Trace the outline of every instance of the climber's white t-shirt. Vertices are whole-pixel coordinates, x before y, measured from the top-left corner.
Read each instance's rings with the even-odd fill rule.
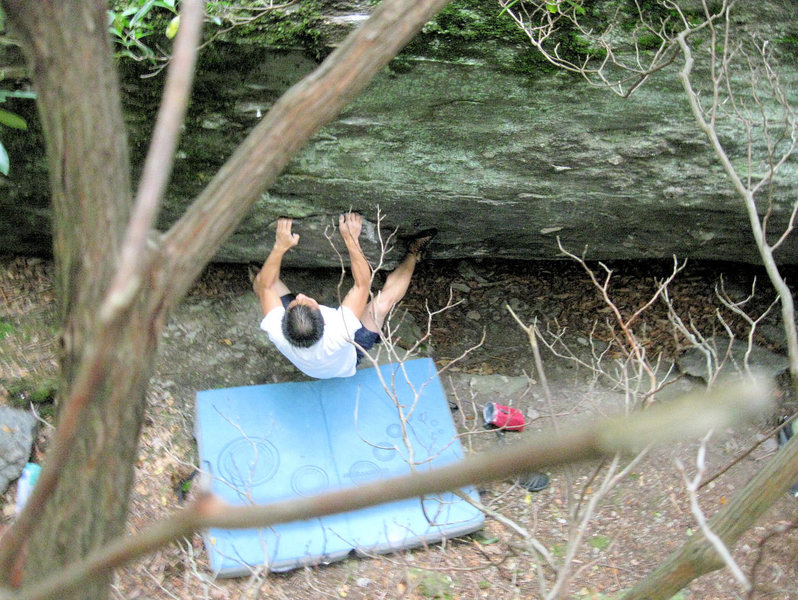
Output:
[[[322,338],[308,348],[300,348],[291,345],[282,333],[282,320],[286,309],[281,306],[272,309],[262,320],[260,326],[267,334],[272,342],[299,370],[312,377],[321,379],[353,376],[356,371],[356,349],[352,342],[355,333],[362,325],[360,321],[350,309],[342,306],[336,309],[323,305],[319,306],[324,322],[324,330]]]

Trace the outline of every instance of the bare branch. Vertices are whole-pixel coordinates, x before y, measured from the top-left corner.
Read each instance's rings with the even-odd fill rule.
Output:
[[[215,497],[204,495],[165,521],[154,524],[132,537],[125,536],[94,552],[83,561],[64,568],[53,576],[23,588],[14,596],[14,600],[44,600],[74,589],[84,581],[102,571],[120,566],[172,541],[208,527],[233,528],[262,527],[344,512],[390,501],[461,488],[466,485],[501,479],[555,465],[618,454],[654,443],[704,434],[711,427],[724,428],[743,419],[752,418],[770,407],[770,392],[766,382],[747,379],[721,392],[686,396],[678,402],[656,405],[634,417],[605,419],[562,433],[544,433],[526,442],[483,454],[469,456],[460,462],[429,471],[412,473],[399,477],[311,497],[297,498],[261,506],[230,506]]]
[[[543,544],[517,523],[504,515],[476,501],[467,494],[457,491],[453,493],[460,498],[513,531],[525,540],[533,550],[545,559],[549,566],[554,567],[554,561],[553,557]]]
[[[792,381],[798,387],[798,339],[793,298],[777,266],[773,254],[793,231],[798,206],[793,206],[785,229],[773,244],[768,243],[768,224],[774,209],[773,184],[776,175],[798,148],[798,120],[769,57],[766,43],[756,44],[756,62],[737,37],[736,23],[732,15],[735,0],[712,3],[702,0],[703,20],[695,24],[675,0],[661,0],[660,5],[676,15],[673,23],[648,24],[641,2],[636,2],[639,21],[644,31],[660,40],[659,48],[648,62],[642,61],[640,49],[635,40],[635,62],[620,61],[609,40],[612,24],[605,32],[597,33],[581,25],[580,21],[584,11],[579,3],[558,1],[516,2],[512,0],[497,1],[528,36],[532,44],[552,64],[581,75],[592,85],[603,86],[622,96],[628,96],[652,74],[681,55],[683,63],[678,75],[696,123],[709,141],[716,157],[745,206],[754,240],[768,275],[781,300],[782,318],[786,334]],[[557,45],[552,49],[547,44],[562,25],[567,23],[578,34],[605,53],[602,59],[589,55],[579,64],[559,56]],[[747,143],[747,173],[743,177],[730,158],[720,138],[719,129],[726,118],[733,118],[744,130]],[[705,86],[694,84],[695,48],[699,48],[706,60]],[[766,148],[764,158],[765,174],[754,176],[761,164],[755,159],[754,131],[760,131]],[[750,90],[738,90],[733,74],[742,56],[750,79]],[[755,196],[768,186],[767,209],[761,217]],[[765,105],[763,94],[769,95],[781,117],[775,119]],[[708,40],[700,47],[692,42],[700,32]]]
[[[662,296],[666,295],[668,286],[686,266],[686,261],[679,263],[678,259],[674,256],[674,264],[670,275],[663,280],[658,282],[654,294],[629,317],[625,319],[616,303],[612,301],[609,292],[609,286],[613,272],[606,265],[600,263],[606,274],[604,281],[600,282],[592,269],[588,266],[583,257],[579,257],[565,249],[558,236],[557,240],[560,251],[568,257],[576,262],[584,269],[594,286],[600,293],[605,304],[614,316],[617,325],[620,329],[626,345],[619,343],[619,347],[623,349],[641,372],[647,375],[649,382],[649,389],[645,396],[646,402],[653,402],[659,386],[656,373],[646,358],[646,349],[636,337],[631,325]]]
[[[180,131],[183,124],[195,71],[197,48],[201,33],[204,3],[199,0],[185,0],[181,6],[181,23],[175,42],[173,55],[168,71],[163,95],[131,216],[120,253],[120,262],[100,311],[101,320],[107,322],[114,318],[133,300],[141,285],[148,262],[143,258],[148,255],[147,246],[172,169]]]
[[[673,25],[667,20],[657,23],[649,22],[639,2],[635,3],[640,23],[639,30],[648,42],[652,39],[656,40],[657,47],[644,51],[640,43],[641,36],[635,32],[631,50],[624,52],[615,49],[613,41],[616,37],[615,27],[611,22],[604,31],[598,32],[582,24],[584,11],[581,6],[573,2],[549,2],[541,0],[530,2],[516,2],[512,0],[497,0],[504,10],[526,34],[532,44],[548,62],[559,68],[575,73],[583,77],[589,85],[608,89],[620,97],[628,97],[652,76],[674,62],[679,55],[679,50],[668,30]],[[591,47],[582,57],[569,59],[561,51],[559,42],[551,43],[562,26],[572,27],[574,34]]]
[[[748,215],[753,237],[769,278],[781,301],[782,319],[786,333],[791,377],[794,385],[798,385],[798,335],[796,328],[794,301],[792,294],[783,278],[773,255],[773,250],[766,240],[763,224],[760,220],[757,206],[753,192],[741,179],[724,148],[714,126],[707,121],[700,105],[698,94],[692,84],[691,76],[694,64],[692,49],[686,39],[691,30],[685,30],[677,38],[684,57],[684,65],[679,74],[691,109],[700,129],[704,132],[713,148],[716,156],[742,200]]]
[[[720,538],[709,527],[706,517],[700,507],[697,492],[700,487],[701,481],[706,470],[705,456],[707,443],[712,434],[711,430],[702,440],[696,458],[696,475],[690,480],[683,465],[677,458],[677,465],[682,475],[689,499],[692,513],[705,537],[709,540],[739,583],[746,591],[750,590],[751,584],[733,558],[727,547]]]

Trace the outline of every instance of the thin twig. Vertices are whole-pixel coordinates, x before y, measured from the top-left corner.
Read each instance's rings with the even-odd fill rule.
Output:
[[[712,434],[711,430],[702,440],[696,458],[696,475],[690,480],[682,463],[677,459],[677,465],[682,475],[686,490],[690,501],[691,511],[705,537],[712,545],[742,587],[747,591],[751,588],[750,582],[732,556],[729,550],[720,538],[710,528],[704,514],[699,505],[697,491],[706,468],[705,458],[706,452],[706,446]]]

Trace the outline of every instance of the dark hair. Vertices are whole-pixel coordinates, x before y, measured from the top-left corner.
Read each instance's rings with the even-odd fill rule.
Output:
[[[305,348],[310,347],[322,338],[324,327],[324,321],[320,310],[315,310],[306,305],[296,305],[286,310],[282,323],[282,332],[291,345],[298,347]]]

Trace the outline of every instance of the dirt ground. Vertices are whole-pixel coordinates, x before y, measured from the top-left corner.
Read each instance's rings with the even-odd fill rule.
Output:
[[[118,572],[112,595],[116,598],[217,598],[482,599],[543,598],[542,587],[554,584],[555,570],[530,551],[521,529],[544,547],[556,567],[572,554],[573,512],[593,509],[572,559],[572,576],[561,598],[611,598],[643,577],[697,530],[676,458],[693,474],[698,442],[687,440],[653,450],[608,490],[604,484],[610,463],[552,468],[550,486],[532,494],[513,481],[499,481],[480,490],[481,502],[492,511],[483,529],[476,534],[390,555],[359,558],[272,575],[256,568],[249,578],[213,579],[200,535],[177,542]],[[508,304],[523,323],[556,332],[579,359],[588,360],[592,349],[603,351],[608,373],[622,356],[604,323],[614,315],[580,266],[571,262],[505,263],[485,261],[423,262],[402,308],[408,313],[394,337],[398,346],[410,344],[426,330],[429,312],[457,303],[430,320],[430,338],[424,346],[440,368],[447,367],[441,379],[455,409],[452,414],[466,453],[511,444],[545,430],[624,409],[624,392],[587,369],[542,349],[552,399],[547,398],[525,333],[509,312]],[[194,470],[197,456],[192,433],[194,397],[197,390],[302,379],[258,331],[259,310],[243,265],[213,265],[206,272],[168,322],[149,394],[128,528],[131,533],[181,507],[182,483]],[[56,317],[51,264],[41,259],[0,257],[0,402],[13,402],[38,393],[55,374]],[[734,547],[734,558],[754,585],[749,596],[726,569],[698,578],[679,598],[711,599],[757,598],[778,599],[798,598],[798,502],[786,493]],[[700,506],[708,517],[724,506],[778,450],[772,434],[777,417],[794,412],[794,401],[785,395],[777,411],[754,424],[716,433],[707,446],[707,478],[733,466],[699,490]],[[737,336],[745,332],[745,323],[720,307],[714,292],[721,273],[732,298],[746,297],[757,274],[760,292],[747,306],[754,314],[771,303],[761,272],[721,263],[688,266],[668,288],[677,312],[707,337],[723,331],[715,311],[720,310]],[[654,280],[670,274],[670,263],[615,264],[610,294],[625,319],[646,302],[655,289]],[[683,336],[674,333],[663,303],[658,301],[632,326],[650,361],[661,355],[660,374],[689,346]],[[530,424],[522,433],[487,431],[481,424],[480,409],[489,400],[521,408]],[[284,274],[289,287],[335,303],[336,271],[297,271]],[[759,346],[780,352],[776,314],[760,322]],[[697,388],[701,382],[682,376],[667,388],[667,396]],[[14,485],[2,498],[3,521],[12,520]],[[41,460],[49,432],[44,426],[32,459]],[[46,404],[39,409],[48,421]]]

